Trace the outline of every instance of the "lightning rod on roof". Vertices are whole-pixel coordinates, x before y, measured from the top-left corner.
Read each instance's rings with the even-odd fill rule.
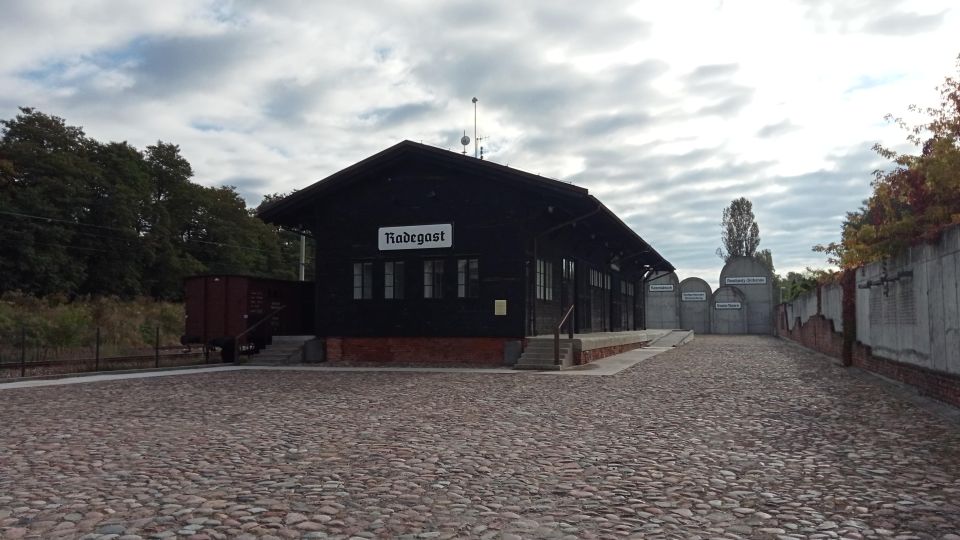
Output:
[[[477,104],[478,100],[476,97],[472,97],[472,102],[474,105],[475,118],[474,119],[474,144],[475,158],[479,157],[478,156],[477,147]]]

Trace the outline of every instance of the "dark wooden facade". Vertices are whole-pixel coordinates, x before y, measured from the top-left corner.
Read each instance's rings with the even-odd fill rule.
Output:
[[[583,188],[428,146],[405,141],[267,207],[259,213],[263,220],[310,233],[316,240],[315,331],[318,337],[488,337],[518,339],[531,335],[551,333],[566,307],[576,301],[576,331],[589,332],[633,329],[642,325],[641,280],[648,270],[673,270],[669,263]],[[380,227],[427,225],[450,224],[454,234],[451,248],[381,251],[377,243]],[[476,259],[479,280],[473,297],[459,297],[458,261]],[[441,298],[424,298],[425,261],[442,261]],[[403,279],[390,280],[395,289],[387,292],[388,263],[403,262]],[[354,268],[361,268],[361,281],[373,280],[370,290],[355,291]],[[495,314],[495,301],[506,301],[506,315]],[[403,299],[387,298],[402,286]]]

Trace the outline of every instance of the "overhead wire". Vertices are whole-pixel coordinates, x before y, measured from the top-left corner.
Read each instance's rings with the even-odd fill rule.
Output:
[[[0,210],[1,215],[44,221],[49,225],[53,222],[76,226],[90,227],[101,229],[126,233],[137,233],[136,239],[145,241],[145,237],[140,236],[136,231],[128,229],[76,222],[62,219]],[[267,253],[272,253],[272,250],[258,248],[225,243],[188,238],[182,240],[187,242],[217,246],[252,251]],[[117,238],[116,236],[98,235],[92,233],[81,231],[73,231],[77,233],[106,238]],[[130,240],[133,238],[118,238],[123,240]]]

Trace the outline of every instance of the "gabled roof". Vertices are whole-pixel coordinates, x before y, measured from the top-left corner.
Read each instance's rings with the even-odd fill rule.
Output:
[[[294,227],[300,226],[300,215],[310,208],[312,202],[360,179],[366,174],[400,159],[412,155],[482,176],[515,184],[551,195],[569,198],[589,203],[589,207],[597,209],[597,216],[592,219],[601,219],[630,239],[635,252],[632,256],[647,255],[640,258],[655,269],[671,271],[675,268],[619,218],[584,188],[502,165],[411,141],[405,140],[323,179],[282,199],[269,204],[256,213],[263,221]]]

